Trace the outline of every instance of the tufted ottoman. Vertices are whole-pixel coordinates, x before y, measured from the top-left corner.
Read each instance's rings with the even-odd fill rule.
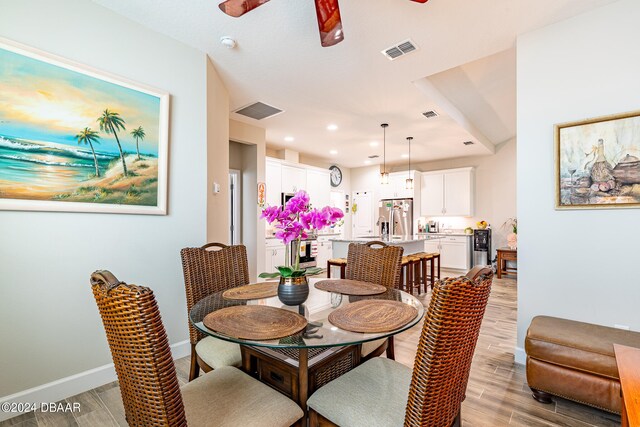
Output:
[[[551,403],[551,394],[615,413],[620,413],[622,404],[619,379],[613,347],[614,343],[640,348],[640,333],[547,316],[538,316],[533,319],[527,332],[525,343],[527,358],[526,372],[528,385],[532,389],[534,398],[543,403]]]

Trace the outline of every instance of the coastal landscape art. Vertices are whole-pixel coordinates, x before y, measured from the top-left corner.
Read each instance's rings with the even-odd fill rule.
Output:
[[[579,209],[640,207],[640,112],[632,112],[576,122],[556,125],[556,209]]]
[[[155,214],[166,214],[166,202],[168,94],[120,79],[5,40],[0,40],[0,209]]]

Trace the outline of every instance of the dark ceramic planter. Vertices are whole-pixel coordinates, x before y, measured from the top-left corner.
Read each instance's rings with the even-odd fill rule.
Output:
[[[278,289],[278,297],[280,301],[287,305],[294,306],[304,303],[308,297],[309,293],[309,288],[307,278],[305,275],[300,277],[280,277]]]

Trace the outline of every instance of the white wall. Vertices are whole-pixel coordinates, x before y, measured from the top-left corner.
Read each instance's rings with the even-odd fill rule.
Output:
[[[621,0],[590,12],[524,35],[517,41],[518,145],[518,214],[519,220],[518,361],[524,361],[522,349],[527,327],[534,316],[544,314],[605,325],[623,324],[640,331],[638,305],[640,298],[640,280],[637,272],[640,210],[634,209],[558,211],[554,209],[554,124],[640,109],[638,94],[640,90],[640,57],[637,53],[636,41],[640,39],[640,27],[637,22],[640,15],[640,3],[636,0]]]
[[[510,227],[502,227],[506,220],[516,216],[516,141],[513,139],[495,147],[497,153],[487,156],[466,157],[421,163],[411,165],[415,170],[428,171],[466,167],[475,167],[474,216],[470,217],[446,217],[426,218],[429,220],[433,219],[454,229],[463,229],[467,227],[476,228],[476,221],[485,220],[492,226],[492,237],[493,259],[496,248],[506,246],[506,237],[511,231]],[[395,167],[394,171],[403,169]]]
[[[265,129],[234,120],[229,120],[229,140],[245,146],[241,148],[243,176],[243,243],[247,248],[249,271],[252,281],[257,281],[257,274],[265,271],[266,250],[265,245],[265,222],[260,217],[260,212],[257,205],[257,182],[265,182],[265,169],[266,133]]]
[[[342,173],[342,183],[337,187],[331,187],[331,191],[339,191],[343,192],[345,196],[349,195],[349,206],[351,206],[351,169],[340,165],[340,164],[304,154],[300,154],[299,159],[300,163],[316,167],[327,169],[333,165],[337,165],[340,169]],[[343,237],[347,238],[351,238],[352,216],[351,212],[345,212],[343,230]],[[346,207],[342,206],[341,207],[344,211]]]
[[[228,243],[230,223],[229,198],[229,95],[211,60],[207,56],[206,63],[206,103],[207,161],[207,186],[206,190],[207,210],[207,233],[206,238],[207,242],[215,242]],[[220,184],[220,193],[214,193],[212,189],[215,183]]]
[[[166,90],[171,94],[171,108],[168,216],[27,212],[0,211],[0,398],[39,385],[111,363],[111,358],[100,318],[89,286],[89,276],[95,269],[109,269],[122,280],[151,287],[156,295],[170,342],[175,343],[188,339],[185,295],[179,253],[181,247],[202,243],[205,239],[206,217],[207,136],[205,54],[153,32],[89,1],[71,0],[0,0],[0,36],[136,81]]]

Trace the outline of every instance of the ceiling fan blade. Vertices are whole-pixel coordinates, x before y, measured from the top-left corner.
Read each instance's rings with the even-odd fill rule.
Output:
[[[338,1],[339,0],[315,0],[315,4],[318,24],[322,47],[330,47],[343,41],[344,37]]]
[[[412,0],[412,1],[420,3],[424,3],[423,4],[427,2],[429,0]]]
[[[219,3],[219,8],[225,13],[230,16],[235,17],[239,17],[269,1],[270,0],[227,0],[220,4]]]

